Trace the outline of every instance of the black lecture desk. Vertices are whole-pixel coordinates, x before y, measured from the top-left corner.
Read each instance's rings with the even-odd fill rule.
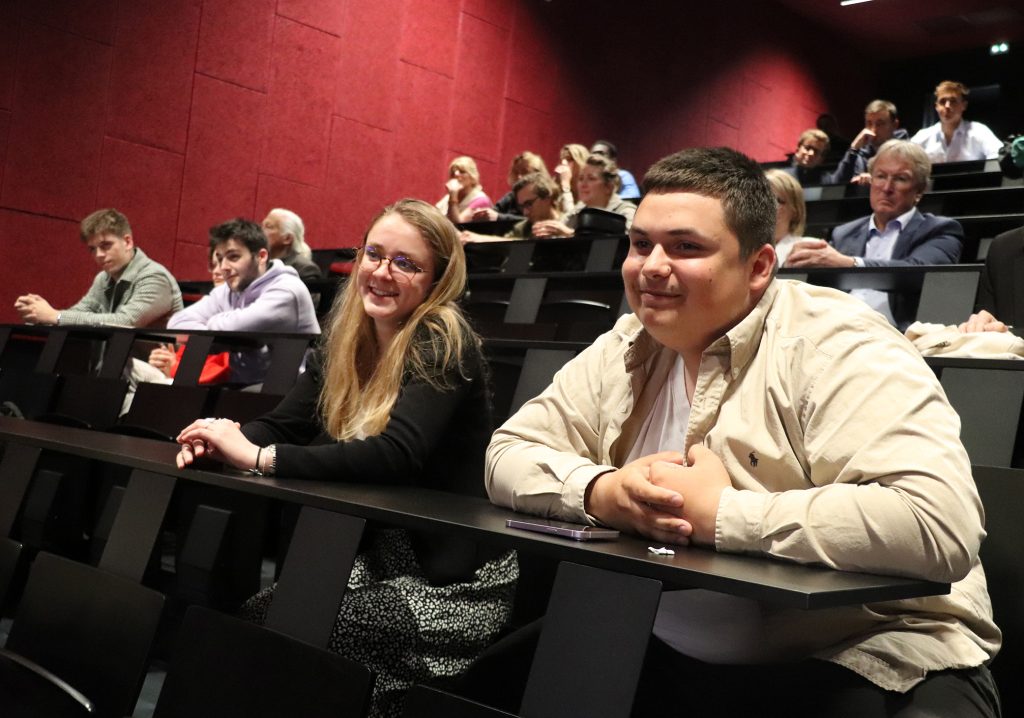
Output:
[[[0,417],[0,439],[19,444],[135,468],[161,475],[208,484],[406,528],[437,531],[621,573],[659,580],[671,587],[700,588],[768,602],[782,606],[811,609],[885,601],[949,593],[950,585],[922,580],[839,571],[755,557],[719,553],[703,548],[675,548],[675,556],[659,556],[648,553],[649,540],[625,536],[614,541],[584,543],[507,528],[504,521],[517,513],[491,505],[487,500],[416,488],[249,477],[243,474],[191,469],[179,470],[173,465],[177,446],[164,442]],[[26,488],[6,475],[0,477],[0,514],[7,508],[16,512]]]

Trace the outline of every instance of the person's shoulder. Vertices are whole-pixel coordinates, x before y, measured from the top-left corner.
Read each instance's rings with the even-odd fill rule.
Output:
[[[766,320],[766,335],[774,343],[769,349],[782,365],[794,365],[790,354],[794,351],[800,352],[804,361],[812,354],[827,362],[840,361],[857,347],[867,344],[891,344],[902,349],[912,348],[902,335],[881,315],[861,300],[845,292],[802,282],[777,278],[778,292]]]
[[[868,226],[870,221],[871,216],[867,215],[850,221],[835,227],[832,231],[832,237],[834,241],[837,238],[846,236],[860,231],[864,231]]]
[[[939,123],[924,127],[918,130],[915,134],[910,137],[910,141],[919,144],[925,142],[935,134],[936,129],[940,127]]]
[[[976,120],[964,120],[965,128],[969,132],[973,134],[979,134],[994,135],[995,133],[985,124]]]
[[[1004,251],[1017,248],[1024,246],[1024,227],[1020,227],[1002,233],[996,236],[993,240],[988,253],[991,254],[993,250],[1000,250]]]
[[[923,212],[918,212],[917,216],[922,220],[922,230],[931,234],[940,233],[952,232],[962,234],[962,226],[959,221],[954,218],[946,216]]]
[[[300,290],[309,293],[300,277],[299,273],[295,267],[286,265],[280,260],[272,260],[265,274],[252,284],[257,287],[261,285],[265,287],[285,288],[292,292],[296,292]]]

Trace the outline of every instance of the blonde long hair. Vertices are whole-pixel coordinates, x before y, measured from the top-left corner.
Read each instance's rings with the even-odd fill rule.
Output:
[[[355,278],[351,278],[333,308],[322,339],[324,358],[324,376],[318,406],[327,433],[339,440],[376,435],[385,429],[405,376],[422,380],[440,388],[450,388],[449,373],[460,366],[467,350],[479,342],[456,304],[466,285],[466,259],[454,225],[433,206],[420,200],[404,199],[384,208],[372,221],[363,242],[364,249],[369,232],[384,216],[397,215],[418,230],[433,252],[435,269],[432,288],[425,300],[413,312],[383,353],[379,352],[372,318],[365,313]],[[357,273],[363,256],[361,247],[355,264]]]

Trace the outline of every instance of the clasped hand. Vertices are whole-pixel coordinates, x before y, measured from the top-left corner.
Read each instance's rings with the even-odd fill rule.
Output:
[[[589,485],[585,501],[587,512],[605,524],[667,543],[685,545],[689,543],[714,544],[718,504],[722,491],[732,484],[720,458],[702,445],[693,445],[688,454],[688,466],[680,452],[663,452],[639,458],[618,470],[601,475]]]
[[[241,432],[239,423],[226,419],[198,419],[182,430],[176,439],[181,448],[175,459],[179,469],[193,464],[196,460],[204,457],[220,461],[240,469],[252,469],[255,465],[259,447],[249,441]]]
[[[14,307],[24,321],[35,324],[54,324],[57,320],[57,311],[43,298],[36,294],[28,294],[17,297]]]

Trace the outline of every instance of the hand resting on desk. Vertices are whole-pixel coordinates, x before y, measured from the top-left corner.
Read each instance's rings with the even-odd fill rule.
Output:
[[[179,469],[193,464],[197,459],[208,458],[223,462],[239,469],[247,470],[256,466],[257,455],[260,448],[247,440],[240,430],[240,423],[227,419],[198,419],[188,426],[178,435],[177,442],[182,446],[175,459]]]
[[[683,545],[688,544],[691,531],[690,523],[682,518],[684,498],[678,491],[656,485],[651,476],[661,474],[668,465],[677,468],[685,462],[681,453],[668,451],[641,457],[617,470],[600,475],[588,485],[585,501],[586,512],[609,526],[645,536],[662,542]]]

